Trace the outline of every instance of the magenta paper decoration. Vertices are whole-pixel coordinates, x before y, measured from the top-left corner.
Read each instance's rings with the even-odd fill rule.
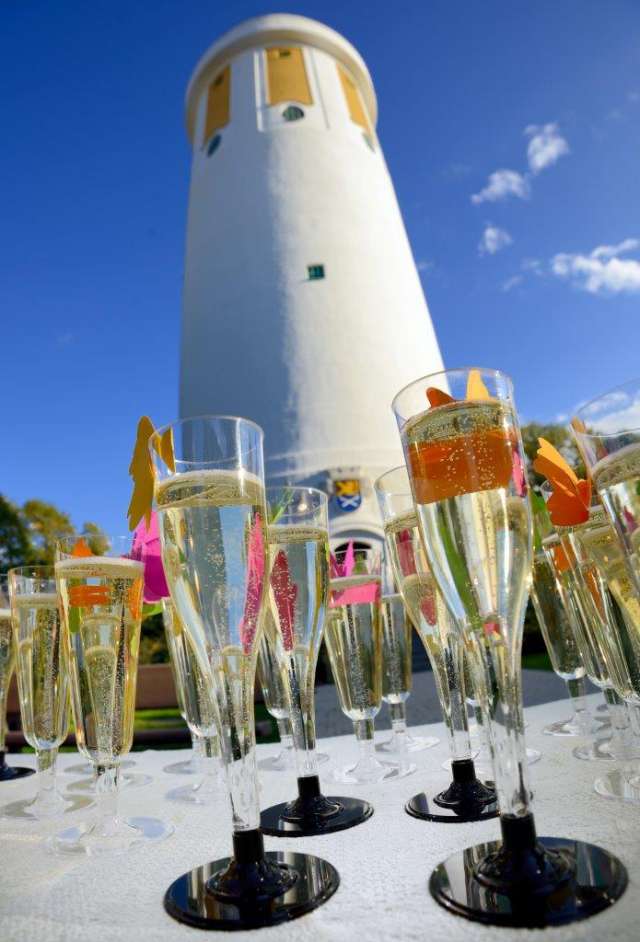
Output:
[[[144,603],[154,603],[170,595],[166,580],[162,560],[157,513],[152,510],[149,528],[147,529],[144,516],[134,530],[131,557],[143,563],[144,567]]]
[[[335,607],[347,604],[363,604],[377,602],[380,597],[380,580],[372,576],[371,582],[364,582],[360,585],[352,586],[340,591],[332,590],[331,595],[330,606]],[[334,555],[330,553],[331,579],[347,578],[354,573],[356,562],[353,540],[348,545],[343,564],[339,563]]]

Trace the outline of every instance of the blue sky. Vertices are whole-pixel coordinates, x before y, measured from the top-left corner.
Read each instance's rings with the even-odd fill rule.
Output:
[[[525,418],[552,419],[608,387],[640,374],[640,5],[634,0],[511,2],[350,0],[277,4],[215,0],[24,1],[1,5],[2,122],[0,258],[5,442],[0,491],[19,503],[31,496],[51,500],[71,513],[76,524],[92,518],[111,531],[123,533],[130,488],[127,470],[137,417],[147,411],[158,425],[176,416],[181,290],[190,154],[183,128],[183,93],[195,61],[219,34],[246,17],[277,9],[309,15],[335,27],[357,46],[371,70],[380,103],[379,135],[394,180],[446,364],[501,366],[514,377],[519,408]]]

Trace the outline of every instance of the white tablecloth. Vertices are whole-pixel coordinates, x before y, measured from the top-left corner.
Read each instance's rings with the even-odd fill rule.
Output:
[[[163,800],[168,789],[190,781],[185,777],[165,774],[162,767],[188,755],[186,751],[149,751],[134,754],[140,769],[154,776],[153,784],[123,793],[121,803],[124,814],[156,815],[174,821],[175,833],[167,841],[112,858],[62,859],[47,854],[42,845],[43,834],[61,829],[61,820],[44,825],[0,822],[0,942],[170,942],[197,937],[198,931],[177,923],[163,911],[163,893],[176,876],[195,866],[230,853],[228,801],[223,793],[210,808],[190,808]],[[532,938],[540,933],[484,927],[449,914],[431,899],[426,884],[432,868],[454,850],[499,837],[499,822],[447,825],[417,821],[404,813],[404,801],[418,790],[434,793],[447,782],[441,763],[447,757],[442,725],[436,724],[413,730],[440,736],[439,746],[413,755],[419,771],[401,780],[368,787],[325,785],[325,792],[366,797],[376,808],[370,821],[350,830],[322,837],[298,839],[265,838],[267,848],[306,851],[328,859],[340,870],[341,885],[334,897],[317,910],[287,925],[233,935],[239,941],[249,938],[292,940],[296,942],[404,940],[459,942]],[[630,942],[640,939],[640,906],[637,883],[640,861],[640,807],[602,799],[593,792],[594,775],[612,764],[581,762],[570,755],[576,740],[542,736],[544,723],[567,716],[567,702],[546,704],[526,710],[528,744],[543,751],[542,759],[530,768],[539,834],[575,837],[596,843],[618,854],[629,869],[630,885],[622,899],[612,908],[590,920],[559,929],[545,930],[548,939]],[[282,773],[261,773],[262,807],[294,797],[295,778]],[[344,763],[355,749],[351,736],[321,741],[334,764]],[[34,776],[22,781],[0,786],[0,800],[3,804],[34,793]],[[76,753],[60,756],[60,770],[79,760]],[[9,757],[14,764],[32,764],[33,756]],[[278,746],[259,746],[259,757],[276,751]],[[74,780],[70,775],[60,775],[61,784]]]

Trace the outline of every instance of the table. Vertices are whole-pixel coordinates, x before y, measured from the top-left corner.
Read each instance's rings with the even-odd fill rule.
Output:
[[[207,809],[181,807],[163,800],[168,789],[188,780],[162,772],[164,766],[188,755],[186,751],[149,751],[134,754],[141,770],[155,776],[152,785],[122,793],[122,810],[128,814],[152,814],[173,820],[176,832],[167,842],[138,849],[122,857],[70,860],[49,856],[42,847],[42,834],[61,829],[60,820],[43,825],[1,822],[0,941],[9,942],[173,942],[201,937],[198,931],[174,922],[162,909],[163,891],[178,874],[207,861],[230,853],[228,802],[223,794]],[[305,942],[378,942],[425,942],[484,942],[538,939],[540,931],[487,928],[447,914],[428,895],[427,879],[434,866],[454,850],[499,837],[499,822],[446,825],[431,824],[408,817],[402,809],[407,798],[423,788],[434,793],[446,783],[441,764],[446,757],[443,724],[415,727],[415,732],[441,736],[438,747],[414,755],[419,770],[407,778],[374,786],[326,786],[326,766],[322,769],[327,793],[357,795],[371,801],[376,809],[371,821],[351,830],[321,837],[300,839],[266,838],[267,849],[304,850],[330,860],[340,870],[341,886],[333,898],[318,910],[287,925],[232,936],[238,942],[251,939]],[[631,884],[622,899],[610,910],[584,922],[544,932],[552,942],[586,941],[633,942],[640,937],[640,912],[636,878],[640,865],[640,808],[599,798],[591,788],[596,772],[611,763],[584,763],[570,755],[576,740],[547,737],[540,732],[545,724],[569,713],[566,700],[526,709],[527,743],[543,751],[543,758],[530,769],[539,833],[574,837],[599,844],[619,855],[629,870]],[[284,774],[262,772],[261,795],[263,806],[294,797],[294,781]],[[352,737],[322,739],[322,747],[336,764],[347,761],[355,746]],[[4,804],[35,790],[33,777],[1,787],[0,801]],[[60,756],[61,770],[78,760],[76,753]],[[276,750],[277,746],[259,746],[259,757]],[[33,756],[20,756],[21,764],[33,762]],[[61,775],[61,784],[74,780],[70,775]]]

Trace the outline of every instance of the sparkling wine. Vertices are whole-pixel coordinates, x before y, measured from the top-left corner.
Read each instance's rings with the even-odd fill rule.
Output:
[[[555,673],[566,681],[582,679],[586,673],[575,630],[572,623],[573,619],[562,604],[562,596],[558,590],[556,576],[552,563],[543,550],[534,556],[533,573],[532,598],[539,625]],[[554,537],[554,548],[559,545],[558,538]]]
[[[277,628],[269,605],[265,613],[265,632],[261,635],[257,663],[257,673],[263,694],[266,709],[277,720],[281,721],[288,720],[289,710],[285,685],[286,681],[281,672],[275,652],[267,639],[276,635]]]
[[[422,641],[431,665],[446,725],[452,738],[459,734],[462,738],[455,746],[456,757],[465,757],[469,751],[466,715],[462,682],[462,653],[456,626],[433,579],[422,546],[416,512],[410,511],[385,524],[385,538],[389,550],[395,579],[400,589],[408,614]]]
[[[615,630],[615,644],[609,655],[618,663],[619,675],[624,685],[618,692],[624,699],[638,701],[640,697],[640,597],[635,583],[630,574],[624,554],[616,533],[606,514],[602,512],[588,527],[578,531],[578,539],[588,559],[596,568],[600,581],[600,591],[607,602],[610,620]]]
[[[165,630],[178,701],[183,716],[190,730],[196,735],[212,737],[217,733],[216,725],[215,700],[210,671],[203,672],[198,659],[194,656],[192,644],[179,616],[170,600],[165,600],[163,605]]]
[[[209,470],[181,473],[158,484],[156,493],[164,568],[173,599],[203,674],[211,672],[220,723],[221,746],[230,780],[235,828],[257,827],[257,804],[252,788],[240,788],[244,772],[233,764],[255,761],[253,699],[258,627],[268,580],[264,489],[259,479],[246,472]],[[252,771],[248,781],[255,781]]]
[[[406,612],[401,593],[382,596],[380,610],[382,641],[382,698],[390,704],[403,703],[410,695],[412,684],[412,671],[411,654],[412,626]]]
[[[6,707],[9,686],[15,663],[15,650],[10,608],[0,608],[0,748],[4,748],[4,742]]]
[[[505,402],[493,399],[455,402],[426,410],[405,423],[401,433],[422,535],[429,552],[430,568],[447,604],[463,632],[466,652],[470,653],[475,690],[493,726],[492,754],[501,771],[496,773],[500,807],[503,814],[522,814],[529,804],[522,728],[519,659],[524,614],[531,577],[532,559],[530,511],[517,424],[512,408]]]
[[[55,569],[60,592],[69,657],[73,711],[78,748],[98,766],[112,767],[120,756],[129,752],[133,741],[136,687],[143,585],[143,567],[141,563],[127,558],[92,556],[66,558],[56,562]]]
[[[617,530],[624,542],[633,575],[640,591],[640,498],[640,444],[636,443],[624,447],[596,463],[592,470],[592,479],[611,518],[615,521]]]
[[[15,617],[16,667],[22,722],[22,730],[26,740],[35,749],[44,751],[58,747],[66,737],[68,724],[68,698],[69,694],[67,660],[63,644],[57,594],[42,592],[15,596]]]
[[[269,598],[269,614],[265,620],[265,629],[271,649],[275,651],[287,704],[289,695],[293,709],[291,715],[292,733],[299,749],[315,749],[314,687],[316,664],[321,642],[328,589],[328,532],[323,528],[301,525],[276,525],[269,527],[268,536],[271,566]],[[303,729],[297,727],[301,721]]]
[[[591,509],[589,520],[573,527],[558,527],[558,534],[571,570],[571,576],[576,602],[581,614],[587,642],[590,648],[590,656],[594,662],[600,685],[611,686],[617,689],[620,683],[620,663],[616,651],[617,646],[616,631],[624,630],[620,609],[613,601],[606,583],[602,581],[596,566],[584,549],[582,537],[594,527],[600,526],[606,518],[604,509],[600,507]]]
[[[603,663],[599,657],[599,653],[579,599],[578,587],[571,561],[557,534],[552,534],[543,540],[543,551],[553,573],[556,588],[569,615],[580,655],[588,677],[596,686],[603,687],[609,686],[610,682]]]
[[[382,693],[382,638],[380,616],[380,579],[369,574],[359,574],[330,580],[330,611],[325,630],[325,640],[342,710],[353,721],[374,719],[380,709]],[[374,601],[349,601],[353,589],[375,597]]]

